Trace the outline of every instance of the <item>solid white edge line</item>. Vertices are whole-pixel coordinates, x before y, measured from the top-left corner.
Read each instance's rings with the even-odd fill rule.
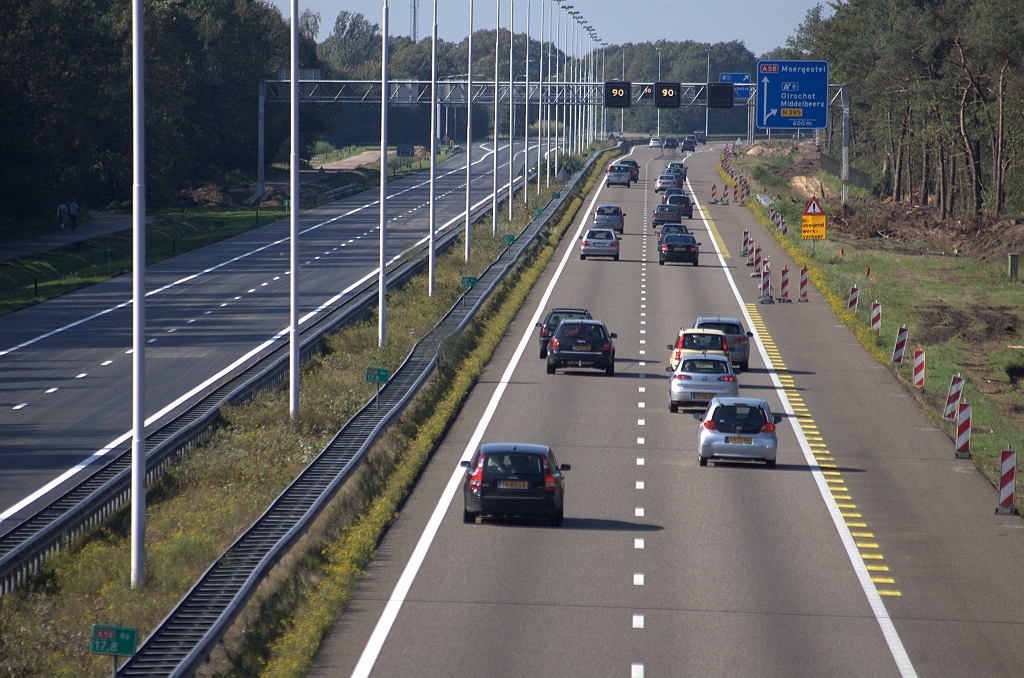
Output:
[[[243,259],[288,241],[287,237],[269,243],[193,274],[186,276],[146,293],[146,297],[153,296],[229,265]],[[50,337],[128,306],[132,304],[132,299],[126,301],[40,335],[7,349],[0,350],[0,358]],[[378,204],[378,199],[300,231],[300,236]],[[428,180],[388,196],[388,201],[407,192],[429,185]],[[440,176],[442,178],[466,171],[462,166]],[[487,151],[481,158],[472,164],[476,165],[484,161],[493,151]],[[488,177],[488,172],[474,180]],[[525,151],[520,151],[512,157],[518,156]],[[504,163],[498,167],[502,168],[509,163]],[[509,147],[505,145],[500,150]]]
[[[398,614],[465,473],[458,465],[453,472],[396,585],[381,616],[370,637],[352,674],[352,678],[361,678],[369,676]],[[534,329],[570,257],[575,251],[575,240],[579,239],[604,186],[604,181],[599,181],[599,187],[576,232],[541,299],[520,341],[466,447],[460,460],[469,460],[479,444],[525,350],[532,337]]]
[[[769,367],[772,363],[768,356],[761,337],[754,327],[753,322],[708,222],[704,209],[698,201],[689,179],[687,181],[692,201],[698,206],[702,220],[711,240],[734,297],[749,327],[754,331],[754,338],[763,361],[769,373],[777,394],[789,418],[795,435],[823,500],[830,515],[856,575],[900,673],[903,678],[915,678],[917,675],[901,640],[865,565],[855,541],[840,512],[815,458],[775,369]]]
[[[31,494],[0,513],[0,524],[22,509],[34,502],[98,460],[131,437],[133,431],[128,431],[109,443]],[[262,343],[223,369],[146,419],[146,426],[150,426],[185,402],[241,365],[254,356],[286,335],[289,328],[284,328],[268,340]],[[379,268],[375,268],[317,309],[300,319],[299,324],[303,324],[330,305],[356,288],[376,276]],[[437,229],[438,234],[453,224],[464,219],[464,212]],[[472,207],[475,209],[489,202],[491,198],[489,195]],[[398,256],[396,260],[415,247],[415,245]],[[417,245],[427,241],[425,237]],[[507,188],[507,182],[502,188]]]

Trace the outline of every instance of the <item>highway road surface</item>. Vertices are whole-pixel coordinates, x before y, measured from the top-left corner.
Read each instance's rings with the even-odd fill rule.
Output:
[[[131,275],[126,275],[0,318],[0,535],[7,532],[54,495],[101,466],[112,450],[131,443]],[[289,292],[289,223],[284,220],[151,266],[147,272],[147,429],[159,426],[287,339]],[[313,318],[318,310],[376,275],[379,241],[377,192],[371,191],[301,213],[300,224],[300,323]],[[428,174],[424,172],[389,184],[388,215],[388,256],[397,259],[406,248],[428,236]],[[456,223],[465,208],[465,153],[438,165],[437,226]],[[490,200],[493,159],[488,143],[473,152],[473,203]],[[498,187],[507,183],[508,143],[499,148]],[[517,142],[515,162],[522,165],[522,142]]]
[[[808,304],[758,304],[755,283],[738,252],[744,227],[762,244],[776,274],[795,265],[743,206],[704,205],[715,183],[720,147],[701,146],[688,160],[691,191],[701,205],[690,224],[702,243],[701,266],[657,265],[656,239],[648,218],[659,198],[650,190],[659,171],[680,152],[636,148],[642,181],[630,189],[596,187],[584,204],[618,203],[627,214],[620,260],[578,260],[578,236],[590,211],[581,213],[386,537],[347,610],[324,643],[310,676],[633,676],[1018,676],[1024,663],[1023,524],[1017,517],[995,516],[996,491],[968,462],[954,460],[950,438],[935,429],[890,374],[868,355],[813,289]],[[668,412],[666,344],[699,315],[739,317],[757,336],[749,371],[740,375],[741,395],[762,397],[781,415],[778,468],[732,463],[697,465],[697,423],[689,414]],[[481,442],[518,441],[551,444],[561,463],[568,463],[564,527],[508,519],[463,524],[460,459],[468,459]],[[593,370],[569,370],[548,376],[538,354],[534,323],[555,305],[586,307],[618,334],[616,376]]]

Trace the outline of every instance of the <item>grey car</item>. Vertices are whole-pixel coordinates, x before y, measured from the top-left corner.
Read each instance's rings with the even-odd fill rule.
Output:
[[[615,371],[615,350],[613,341],[618,335],[609,332],[601,320],[580,320],[566,320],[561,323],[549,343],[546,370],[547,374],[555,374],[558,368],[571,367],[589,367],[604,370],[607,375],[613,376]]]
[[[729,353],[732,363],[739,366],[741,371],[748,371],[749,367],[750,340],[754,335],[750,332],[744,331],[741,323],[738,319],[717,316],[711,317],[702,316],[697,318],[693,326],[694,328],[720,330],[726,335],[729,348]]]
[[[580,252],[580,257],[582,261],[589,257],[597,256],[604,257],[610,257],[617,261],[619,260],[619,241],[615,231],[609,228],[590,228],[583,237]]]
[[[606,181],[606,186],[619,185],[623,185],[628,188],[630,187],[630,174],[628,168],[612,166],[608,171]]]
[[[704,410],[708,402],[717,397],[738,397],[738,382],[728,359],[715,355],[691,355],[683,358],[673,373],[669,383],[669,410],[674,413],[681,407],[699,407]]]
[[[685,181],[687,177],[687,169],[684,163],[680,162],[671,162],[667,167],[665,171],[667,172],[671,170],[679,170],[681,174],[681,179]]]
[[[543,445],[516,443],[490,443],[482,445],[472,459],[460,462],[460,466],[465,469],[463,523],[475,523],[478,516],[519,516],[544,518],[556,527],[562,525],[564,513],[564,490],[562,473],[571,470],[570,464],[558,464],[550,447]]]
[[[692,219],[693,217],[693,205],[689,196],[685,195],[674,195],[669,197],[666,204],[679,206],[680,211],[680,215]]]
[[[595,209],[593,223],[593,227],[598,228],[610,228],[620,234],[624,231],[624,219],[625,215],[620,206],[616,205],[607,204],[605,205],[600,205]]]
[[[540,359],[545,359],[547,355],[547,349],[550,338],[554,335],[559,325],[563,320],[576,319],[591,319],[592,317],[587,309],[575,308],[556,307],[551,309],[543,322],[539,322],[535,325],[539,330],[538,336],[540,349],[539,354]]]
[[[698,461],[701,466],[706,466],[709,460],[738,461],[765,461],[767,468],[776,468],[777,442],[776,427],[782,420],[781,416],[772,414],[766,401],[755,398],[733,398],[723,397],[712,400],[703,414],[695,413],[694,418],[701,422],[698,440]]]
[[[655,186],[655,193],[660,192],[668,188],[679,188],[680,184],[679,177],[675,174],[662,174],[657,178]]]

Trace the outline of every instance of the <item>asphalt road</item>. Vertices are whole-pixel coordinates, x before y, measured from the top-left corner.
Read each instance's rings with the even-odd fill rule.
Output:
[[[701,266],[659,265],[648,216],[659,198],[643,184],[680,153],[641,148],[632,153],[643,169],[638,187],[601,189],[598,202],[622,204],[627,216],[620,261],[578,259],[576,238],[570,234],[527,302],[381,546],[348,609],[326,640],[310,676],[912,676],[1015,676],[1024,659],[1019,585],[1024,561],[1020,519],[993,515],[996,492],[967,462],[954,460],[951,440],[932,428],[913,400],[868,356],[814,290],[808,303],[758,305],[755,285],[738,254],[743,228],[763,243],[776,275],[793,264],[746,209],[715,205],[691,222],[702,244]],[[697,421],[667,409],[667,343],[699,314],[738,316],[759,335],[749,372],[740,376],[741,395],[761,395],[785,420],[780,427],[778,468],[727,463],[697,466]],[[568,471],[564,527],[509,520],[463,525],[459,460],[469,457],[480,442],[517,441],[550,444]],[[547,375],[537,353],[534,321],[554,305],[585,306],[618,334],[616,377],[582,369]],[[688,162],[692,192],[702,204],[709,196],[720,148],[702,146]]]
[[[64,487],[100,467],[111,449],[131,441],[131,275],[126,275],[0,318],[0,534],[5,533]],[[147,429],[159,426],[286,339],[289,297],[289,223],[286,219],[152,266],[147,269]],[[377,265],[379,209],[372,191],[301,213],[300,222],[300,320],[375,273]],[[394,257],[427,235],[429,190],[427,172],[388,184],[388,257]],[[457,219],[465,210],[465,154],[438,165],[437,227]],[[473,204],[491,195],[493,155],[478,148],[473,153]],[[499,153],[499,187],[507,182],[508,144]],[[522,142],[518,142],[516,162],[522,165]]]

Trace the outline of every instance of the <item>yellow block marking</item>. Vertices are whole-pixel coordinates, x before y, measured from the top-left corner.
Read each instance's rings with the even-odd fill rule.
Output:
[[[837,503],[837,507],[841,509],[856,509],[857,507],[855,504],[851,503]]]
[[[713,236],[724,258],[732,258],[710,214],[705,206],[701,205],[700,209]]]
[[[877,543],[865,542],[857,542],[856,544],[858,548],[867,548],[876,549],[880,547]]]
[[[863,559],[880,560],[884,560],[884,557],[880,554],[860,554]]]
[[[820,463],[828,459],[834,462],[834,459],[826,458],[817,458],[817,461],[819,461],[819,467],[824,468],[829,468],[834,469],[839,467],[836,464],[826,463]]]
[[[875,589],[879,595],[886,596],[901,597],[901,592],[894,590],[889,590]]]
[[[845,481],[841,478],[825,478],[826,482],[831,483],[845,484]]]
[[[822,474],[828,476],[836,476],[841,475],[841,472],[837,471],[822,471]]]
[[[848,518],[862,518],[862,514],[858,513],[850,512],[841,512],[841,517]]]
[[[848,495],[840,495],[834,494],[837,488],[829,488],[833,490],[833,497],[834,499],[845,500],[850,500],[853,498]],[[841,490],[844,491],[846,490]]]
[[[845,524],[849,527],[866,528],[868,524],[861,522],[852,522],[846,521]]]
[[[875,583],[894,584],[895,582],[894,578],[882,577],[871,577],[871,581]]]
[[[865,565],[866,570],[876,572],[889,572],[889,567],[884,565]]]
[[[874,534],[870,532],[851,532],[852,536],[856,538],[874,538]]]

